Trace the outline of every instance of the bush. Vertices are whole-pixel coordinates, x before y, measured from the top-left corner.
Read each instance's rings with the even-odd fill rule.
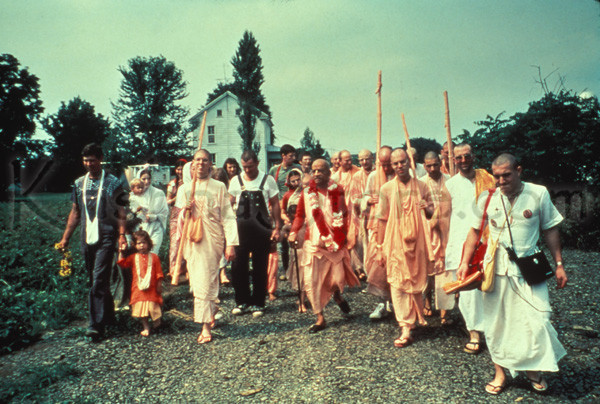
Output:
[[[73,248],[74,270],[70,277],[60,277],[59,272],[61,255],[54,249],[54,245],[61,237],[71,205],[67,194],[38,196],[30,199],[0,204],[0,294],[0,352],[5,353],[30,343],[38,339],[44,330],[64,327],[68,322],[85,316],[87,276],[84,272],[80,253],[77,248]],[[74,234],[72,246],[77,247],[78,234]]]

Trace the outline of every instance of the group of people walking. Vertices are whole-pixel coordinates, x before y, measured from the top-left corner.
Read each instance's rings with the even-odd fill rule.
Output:
[[[368,149],[358,152],[359,167],[354,165],[349,150],[333,154],[330,162],[304,154],[298,157],[292,145],[281,146],[282,161],[266,174],[260,170],[257,155],[248,149],[240,157],[241,168],[235,159],[228,159],[222,169],[213,169],[209,151],[198,149],[191,162],[177,161],[175,178],[168,186],[167,195],[151,186],[151,173],[145,169],[130,184],[129,211],[140,220],[134,229],[126,229],[127,213],[118,179],[101,169],[102,150],[94,144],[85,147],[82,155],[87,174],[74,182],[73,205],[61,243],[65,247],[80,221],[85,265],[91,275],[89,336],[100,337],[115,315],[108,282],[116,245],[124,252],[131,232],[135,254],[120,257],[119,264],[133,271],[131,314],[142,319],[144,337],[160,322],[161,287],[163,275],[157,253],[169,220],[170,238],[169,274],[174,284],[179,282],[184,261],[194,302],[194,321],[203,324],[197,343],[210,343],[218,307],[219,283],[229,281],[221,271],[231,261],[231,283],[235,292],[234,315],[264,316],[266,298],[275,299],[278,279],[277,261],[280,257],[291,285],[299,290],[298,310],[304,313],[308,302],[317,320],[308,330],[312,334],[327,328],[324,309],[332,298],[344,314],[352,311],[343,291],[367,281],[367,291],[381,299],[369,317],[377,320],[393,312],[400,330],[393,346],[403,348],[414,342],[412,330],[418,325],[425,325],[434,307],[440,311],[442,325],[453,321],[449,314],[457,302],[470,337],[463,350],[468,353],[480,353],[484,337],[495,366],[495,378],[484,387],[489,394],[498,395],[506,386],[506,373],[525,372],[535,391],[546,391],[547,384],[541,372],[558,372],[557,362],[566,354],[551,324],[547,282],[531,283],[524,279],[518,259],[534,255],[541,235],[555,262],[555,275],[559,289],[567,284],[557,226],[562,220],[545,187],[521,181],[522,167],[511,154],[500,154],[491,165],[492,174],[474,167],[475,153],[469,144],[445,145],[440,155],[435,150],[425,154],[422,164],[416,163],[416,152],[383,145],[374,156]],[[494,286],[485,292],[477,289],[446,294],[442,286],[468,276],[470,260],[482,239],[489,246],[483,262],[493,264]]]

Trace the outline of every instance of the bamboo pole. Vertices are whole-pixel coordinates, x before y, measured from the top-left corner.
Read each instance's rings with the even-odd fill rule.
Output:
[[[401,116],[403,127],[405,134],[407,152],[414,175],[414,179],[417,191],[417,195],[419,202],[422,200],[422,196],[420,188],[418,184],[415,162],[411,152],[410,153],[411,148],[408,130],[406,125],[405,118],[404,114],[402,112]],[[421,221],[422,226],[426,234],[426,244],[429,260],[433,262],[434,258],[433,249],[431,245],[431,237],[429,224],[426,218],[423,210],[419,208]]]
[[[455,174],[454,153],[452,142],[449,107],[448,94],[445,90],[443,94],[445,105],[445,125],[447,137],[448,152],[449,166],[449,173],[451,177]]]
[[[189,225],[191,220],[191,210],[186,210],[184,213],[184,221],[183,228],[178,247],[175,266],[171,282],[172,285],[178,285],[181,271],[183,248],[188,232]],[[192,170],[192,181],[190,199],[193,203],[197,178],[197,170],[192,164],[191,168]],[[202,144],[204,133],[207,113],[205,110],[203,117],[199,134],[198,150],[202,149]]]
[[[378,80],[376,92],[375,92],[378,96],[377,119],[377,130],[376,149],[376,153],[379,153],[379,149],[381,148],[382,124],[382,103],[381,99],[382,81],[382,73],[381,69],[378,73]]]

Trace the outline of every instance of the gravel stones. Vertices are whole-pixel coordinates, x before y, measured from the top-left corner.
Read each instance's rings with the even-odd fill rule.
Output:
[[[42,401],[147,402],[392,402],[407,401],[430,402],[474,402],[490,400],[483,387],[493,376],[492,364],[486,351],[476,356],[463,353],[462,348],[467,339],[460,321],[442,327],[438,315],[428,319],[429,325],[414,330],[415,343],[401,350],[392,346],[398,334],[397,326],[391,317],[377,322],[370,321],[368,316],[379,300],[356,289],[345,293],[353,314],[347,319],[332,301],[324,311],[329,327],[316,334],[308,334],[307,329],[314,321],[314,315],[297,313],[296,297],[288,282],[281,282],[280,298],[268,304],[264,317],[233,316],[229,313],[234,306],[232,288],[222,288],[221,306],[225,315],[214,331],[213,343],[198,345],[195,341],[202,328],[187,319],[192,313],[192,299],[185,284],[171,290],[165,300],[164,325],[148,338],[139,337],[141,326],[125,312],[119,312],[117,325],[109,330],[108,338],[98,343],[91,343],[76,329],[85,328],[82,323],[49,335],[32,347],[0,357],[1,401],[20,400]],[[565,290],[556,290],[554,281],[550,281],[550,292],[554,311],[552,320],[569,355],[560,362],[561,372],[547,375],[549,393],[543,398],[544,402],[563,402],[567,400],[591,402],[600,400],[600,354],[599,345],[600,315],[597,304],[600,300],[600,253],[564,251],[570,285]],[[22,392],[11,395],[6,386],[17,386],[25,380],[24,370],[39,366],[50,367],[57,363],[66,363],[75,367],[79,375],[58,380],[44,388],[30,387],[28,396]],[[542,401],[542,396],[532,392],[524,376],[518,376],[494,402]],[[461,317],[455,312],[453,316],[457,321]]]

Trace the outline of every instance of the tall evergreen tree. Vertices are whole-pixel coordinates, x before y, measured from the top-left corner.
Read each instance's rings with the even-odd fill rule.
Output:
[[[94,142],[101,144],[108,136],[110,132],[110,123],[100,114],[96,114],[94,106],[77,96],[66,104],[63,102],[55,114],[47,116],[42,122],[43,129],[53,138],[53,145],[51,149],[56,168],[51,180],[50,188],[55,191],[66,190],[73,180],[70,175],[65,177],[64,173],[75,173],[83,171],[81,160],[81,151],[86,144]]]
[[[297,152],[298,156],[302,153],[306,151],[310,153],[313,159],[324,158],[329,158],[328,154],[322,147],[319,140],[315,138],[314,133],[308,126],[304,132],[302,137],[300,141],[300,148]]]
[[[240,118],[241,124],[238,130],[242,139],[242,145],[244,149],[251,147],[256,151],[259,143],[254,141],[256,135],[255,130],[256,120],[262,111],[272,118],[270,109],[260,88],[264,82],[262,59],[260,55],[260,48],[257,41],[251,32],[245,31],[242,38],[238,44],[238,48],[231,61],[233,68],[233,83],[218,83],[217,88],[208,95],[207,103],[209,103],[227,91],[230,91],[239,98],[241,111]],[[271,129],[271,144],[275,138],[273,131]]]
[[[163,56],[146,58],[138,56],[129,60],[127,67],[118,67],[123,76],[119,99],[113,104],[113,115],[118,135],[113,141],[117,144],[116,153],[122,156],[128,162],[142,162],[151,157],[160,163],[172,163],[179,155],[188,153],[187,136],[191,129],[185,124],[189,110],[178,103],[188,95],[186,88],[187,84],[183,79],[183,72]]]

